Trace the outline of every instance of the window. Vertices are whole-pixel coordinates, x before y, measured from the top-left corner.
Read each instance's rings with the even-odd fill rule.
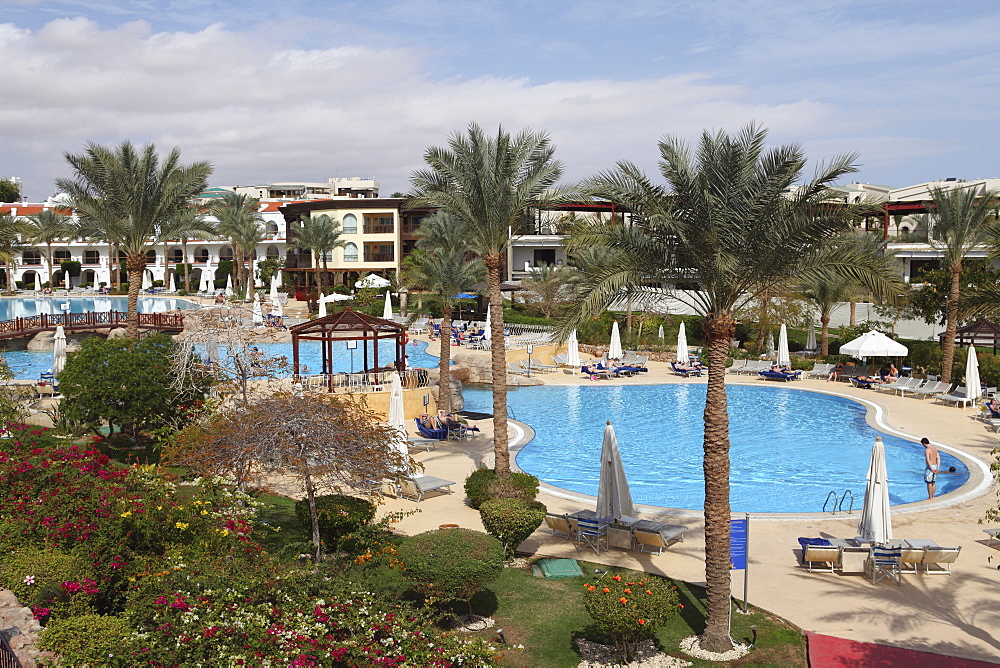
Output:
[[[556,264],[556,253],[555,249],[534,249],[533,254],[534,266],[538,267],[543,265],[547,265],[551,266]]]
[[[233,249],[229,246],[224,246],[220,249],[219,256],[220,260],[225,260],[232,261],[234,257]]]
[[[177,248],[173,248],[168,251],[168,262],[174,264],[178,264],[183,262],[183,254],[182,249]]]
[[[200,247],[196,249],[194,256],[194,261],[197,263],[207,263],[209,259],[209,253],[207,249],[203,247]]]
[[[271,245],[267,247],[266,253],[266,257],[270,259],[277,258],[279,257],[279,250],[275,245]]]
[[[157,256],[156,251],[151,249],[146,253],[146,257],[147,263],[151,263],[155,264],[157,260],[156,261]]]
[[[84,255],[83,264],[92,265],[100,263],[100,255],[99,251],[95,250],[85,250]]]
[[[54,251],[54,258],[56,263],[63,261],[67,261],[72,259],[72,256],[69,250],[63,249],[59,249]]]
[[[22,263],[26,265],[41,265],[41,255],[39,251],[31,250],[25,250],[22,254]]]
[[[358,248],[356,244],[348,242],[344,249],[344,262],[358,262]]]
[[[269,235],[278,235],[278,227],[276,223],[272,222],[268,222],[266,225],[266,233]]]
[[[357,234],[357,217],[353,214],[349,214],[344,215],[343,224],[343,233],[348,234]]]

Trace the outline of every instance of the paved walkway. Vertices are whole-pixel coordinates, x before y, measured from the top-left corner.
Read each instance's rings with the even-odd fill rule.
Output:
[[[855,536],[859,512],[849,515],[752,516],[749,602],[772,611],[809,631],[832,636],[966,658],[1000,663],[1000,570],[1000,549],[989,547],[979,522],[988,508],[998,503],[992,481],[983,478],[975,495],[960,490],[931,502],[925,501],[894,509],[894,535],[904,538],[929,538],[944,546],[963,546],[953,575],[904,575],[902,587],[889,584],[871,585],[863,576],[808,572],[798,565],[797,536]],[[973,411],[856,389],[842,383],[807,380],[786,385],[798,389],[837,393],[871,402],[869,421],[881,419],[887,427],[915,440],[923,436],[988,464],[999,437],[971,417]],[[413,535],[449,523],[482,530],[478,513],[465,505],[461,482],[492,453],[491,421],[480,421],[484,434],[465,443],[446,442],[432,452],[416,451],[413,457],[425,465],[425,473],[457,482],[454,494],[431,495],[419,504],[406,500],[386,499],[386,510],[421,510],[398,525],[400,530]],[[578,555],[589,560],[637,568],[697,583],[704,582],[704,533],[700,513],[679,513],[643,506],[642,517],[661,518],[690,527],[683,541],[661,555],[642,555],[616,550],[596,556],[591,552]],[[539,530],[521,545],[521,551],[545,556],[578,557],[572,543]],[[573,494],[543,491],[541,499],[552,512],[572,512],[594,502]],[[705,383],[705,379],[682,380],[670,374],[668,365],[650,363],[651,372],[640,378],[605,381],[601,383]],[[591,380],[559,373],[543,374],[546,384],[591,384]],[[742,572],[734,572],[733,595],[742,599]],[[767,381],[729,376],[731,381],[758,384]]]

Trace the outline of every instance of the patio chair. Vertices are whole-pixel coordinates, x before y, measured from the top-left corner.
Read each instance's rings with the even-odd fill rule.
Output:
[[[405,478],[400,481],[400,495],[413,498],[418,502],[422,501],[426,492],[435,491],[442,491],[446,493],[452,493],[451,487],[455,482],[442,479],[431,476],[415,476],[411,478]]]
[[[663,534],[659,532],[636,529],[634,533],[635,540],[639,547],[640,553],[660,554],[668,547],[669,540],[664,538]]]
[[[757,375],[766,380],[776,380],[786,382],[799,379],[801,371],[796,371],[789,373],[769,370],[759,371]]]
[[[965,395],[964,391],[947,394],[939,394],[934,397],[934,401],[937,402],[952,404],[956,405],[961,404],[964,410],[967,406],[967,405],[976,401],[976,399],[971,399]]]
[[[448,439],[448,430],[439,428],[437,429],[429,428],[422,424],[419,418],[414,418],[414,421],[421,436],[426,439],[436,440],[439,441]]]
[[[987,533],[990,537],[988,540],[987,547],[991,547],[994,540],[1000,540],[1000,529],[983,529],[983,532]]]
[[[840,563],[841,559],[841,548],[830,545],[826,546],[820,545],[805,545],[803,551],[803,561],[807,568],[811,572],[818,569],[814,568],[815,563],[828,565],[828,569],[825,565],[821,570],[833,573],[836,565]]]
[[[923,564],[925,574],[951,574],[951,564],[956,562],[962,547],[926,547],[924,551],[922,564]]]
[[[938,392],[947,385],[939,381],[932,381],[928,379],[923,385],[916,387],[901,388],[898,390],[901,396],[908,396],[906,395],[918,396],[922,394]]]
[[[743,367],[747,364],[747,360],[743,359],[744,360],[734,360],[734,364],[726,368],[726,373],[738,374]]]
[[[578,552],[585,545],[592,548],[599,556],[602,542],[606,551],[608,549],[607,534],[607,525],[602,525],[597,519],[579,518],[576,521],[576,546]]]
[[[545,522],[552,535],[565,538],[572,540],[575,538],[575,533],[568,519],[565,515],[555,515],[550,513],[545,516]]]
[[[803,377],[822,377],[824,378],[828,376],[834,365],[831,363],[816,363],[812,370],[803,372]]]
[[[914,386],[920,382],[920,380],[909,377],[903,377],[892,383],[879,384],[873,387],[877,391],[890,391],[894,392],[898,389]]]
[[[508,373],[511,373],[519,375],[523,375],[527,376],[530,372],[524,368],[513,362],[508,362]]]
[[[920,565],[923,561],[926,548],[922,547],[913,547],[905,546],[900,548],[900,573],[909,574],[916,574]]]
[[[866,571],[868,579],[875,585],[882,580],[888,578],[895,581],[897,585],[901,585],[901,548],[889,548],[874,546],[870,548],[868,559],[866,563]]]

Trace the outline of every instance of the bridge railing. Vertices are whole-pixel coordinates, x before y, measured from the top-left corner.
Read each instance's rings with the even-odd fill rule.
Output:
[[[43,314],[34,316],[20,317],[5,321],[0,321],[0,338],[7,338],[51,330],[62,325],[66,330],[123,327],[128,324],[128,313],[120,311]],[[175,313],[139,313],[137,319],[139,327],[158,329],[183,329],[183,315]]]

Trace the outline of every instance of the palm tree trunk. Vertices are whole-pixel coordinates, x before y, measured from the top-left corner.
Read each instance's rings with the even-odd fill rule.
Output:
[[[48,277],[49,288],[51,289],[53,286],[52,282],[53,278],[52,246],[51,240],[47,244]]]
[[[820,352],[823,357],[829,356],[829,326],[831,318],[829,311],[826,311],[821,314],[821,335]]]
[[[188,261],[187,242],[186,236],[182,236],[181,240],[183,259],[185,292],[190,292],[190,266]]]
[[[852,298],[849,303],[850,307],[849,325],[853,327],[857,324],[856,320],[857,306],[857,302]]]
[[[109,283],[109,287],[111,291],[115,291],[117,285],[116,276],[116,267],[117,261],[114,245],[110,243],[108,245]]]
[[[708,376],[704,423],[705,427],[704,444],[705,506],[704,504],[706,572],[706,627],[700,643],[702,648],[714,652],[728,651],[732,647],[728,627],[731,593],[730,568],[730,492],[729,425],[725,379],[727,357],[731,340],[735,333],[735,320],[729,315],[710,315],[705,324],[705,336],[708,347]]]
[[[133,339],[138,339],[137,301],[141,285],[142,276],[146,266],[146,255],[141,249],[138,253],[130,254],[126,259],[126,268],[129,279],[129,287],[127,303],[127,335]]]
[[[627,296],[627,310],[625,327],[627,332],[631,333],[632,329],[633,311],[633,300],[632,295],[630,290]],[[551,316],[547,312],[544,317],[548,318]]]
[[[955,339],[957,327],[959,304],[960,278],[962,271],[961,261],[952,263],[949,267],[951,278],[946,310],[947,323],[943,345],[941,377],[942,382],[947,383],[951,382],[955,348]]]
[[[500,288],[500,274],[502,257],[500,253],[493,253],[484,258],[488,273],[488,282],[491,313],[490,331],[491,343],[491,367],[492,379],[495,473],[501,477],[510,477],[510,459],[508,447],[506,363],[506,355],[503,328],[503,306]]]
[[[451,300],[445,299],[442,305],[443,316],[440,325],[440,333],[439,379],[437,403],[438,409],[443,410],[450,415],[452,411],[452,394],[450,364],[451,332]]]
[[[7,284],[6,291],[8,295],[14,295],[14,289],[12,261],[7,261],[9,262],[5,262],[6,280]],[[50,284],[51,287],[51,281]]]

